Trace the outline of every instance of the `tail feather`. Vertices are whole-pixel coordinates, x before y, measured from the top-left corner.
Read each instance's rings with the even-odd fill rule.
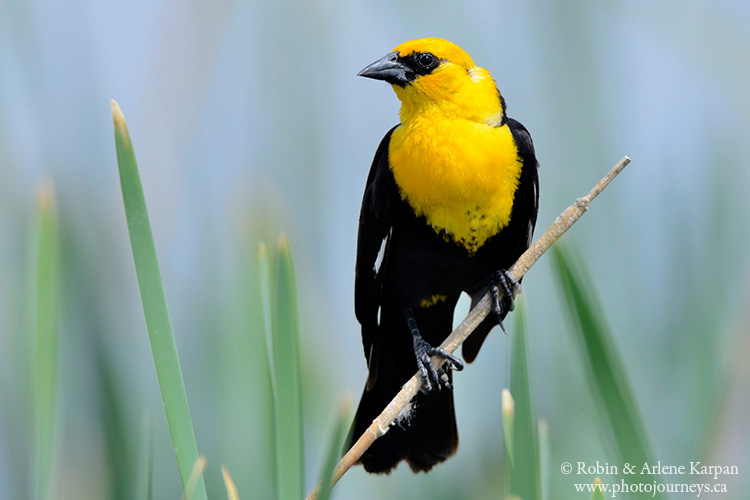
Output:
[[[471,363],[475,360],[482,345],[491,330],[498,324],[497,319],[491,312],[475,329],[464,342],[462,346],[462,354],[463,358],[466,363]]]
[[[368,472],[377,473],[388,473],[403,459],[408,455],[411,443],[410,435],[405,431],[405,427],[394,425],[386,435],[375,441],[371,447],[360,457],[360,462]],[[384,385],[380,379],[371,389],[364,390],[349,436],[347,447],[351,447],[367,429],[387,405],[397,392],[384,390]]]
[[[481,322],[464,342],[462,348],[462,356],[467,363],[471,363],[475,360],[484,341],[492,329],[499,324],[496,317],[491,311],[488,316]],[[479,290],[472,295],[471,309],[473,309],[488,291],[487,287]],[[502,300],[504,309],[503,320],[510,309],[512,302],[510,298],[505,297]]]
[[[412,402],[412,408],[362,455],[360,461],[368,472],[388,473],[404,459],[414,471],[426,471],[455,453],[458,441],[452,392],[444,388],[439,392],[434,392],[428,395],[418,394]],[[377,350],[377,357],[368,364],[371,373],[361,399],[348,442],[352,443],[362,435],[417,370],[412,336],[401,307],[385,304],[381,311],[380,330],[373,340],[373,345]],[[437,346],[451,331],[453,310],[457,295],[426,309],[417,308],[413,311],[425,341]]]
[[[451,391],[443,389],[440,393],[426,396],[418,396],[417,401],[422,400],[420,405],[416,410],[416,417],[413,446],[407,458],[407,462],[413,472],[428,471],[435,465],[444,461],[456,452],[458,445],[458,434],[455,416],[453,395]]]
[[[440,393],[427,395],[418,395],[413,402],[412,410],[399,421],[391,427],[388,433],[377,440],[359,459],[366,471],[373,473],[389,473],[402,460],[406,460],[413,472],[427,471],[455,453],[458,445],[458,437],[452,392],[444,389]],[[403,383],[387,386],[381,376],[371,389],[364,392],[347,441],[349,447],[358,439],[398,392]]]

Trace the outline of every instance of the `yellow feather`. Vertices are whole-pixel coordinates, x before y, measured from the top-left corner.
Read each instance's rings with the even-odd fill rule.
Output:
[[[420,308],[428,308],[440,302],[444,302],[447,300],[447,296],[443,295],[436,294],[422,300],[420,303]]]
[[[465,247],[469,253],[474,253],[488,239],[508,224],[522,166],[512,134],[507,125],[499,126],[503,118],[503,112],[495,83],[488,71],[475,65],[467,53],[452,43],[437,39],[421,39],[404,44],[396,48],[403,56],[415,51],[432,53],[443,62],[431,74],[419,76],[410,85],[393,87],[402,103],[400,115],[402,124],[393,133],[389,148],[389,162],[402,198],[437,231]]]

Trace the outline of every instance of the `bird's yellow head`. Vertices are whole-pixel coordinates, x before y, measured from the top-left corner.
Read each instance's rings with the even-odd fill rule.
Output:
[[[401,121],[405,123],[417,117],[438,114],[449,117],[462,118],[498,126],[504,121],[505,104],[490,73],[485,69],[477,66],[466,52],[454,43],[438,38],[423,38],[404,43],[382,58],[363,69],[358,75],[386,81],[391,84],[401,102]]]

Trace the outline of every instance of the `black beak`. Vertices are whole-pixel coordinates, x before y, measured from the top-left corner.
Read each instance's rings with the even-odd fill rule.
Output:
[[[369,65],[359,72],[357,76],[361,76],[379,80],[383,80],[394,85],[404,86],[414,78],[414,74],[412,70],[399,61],[399,54],[395,51],[388,54],[382,58]]]

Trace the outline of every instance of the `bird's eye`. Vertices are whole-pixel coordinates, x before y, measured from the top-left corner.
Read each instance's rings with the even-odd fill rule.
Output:
[[[419,65],[425,68],[429,68],[433,66],[437,61],[436,57],[430,53],[424,53],[419,56],[418,61]]]

